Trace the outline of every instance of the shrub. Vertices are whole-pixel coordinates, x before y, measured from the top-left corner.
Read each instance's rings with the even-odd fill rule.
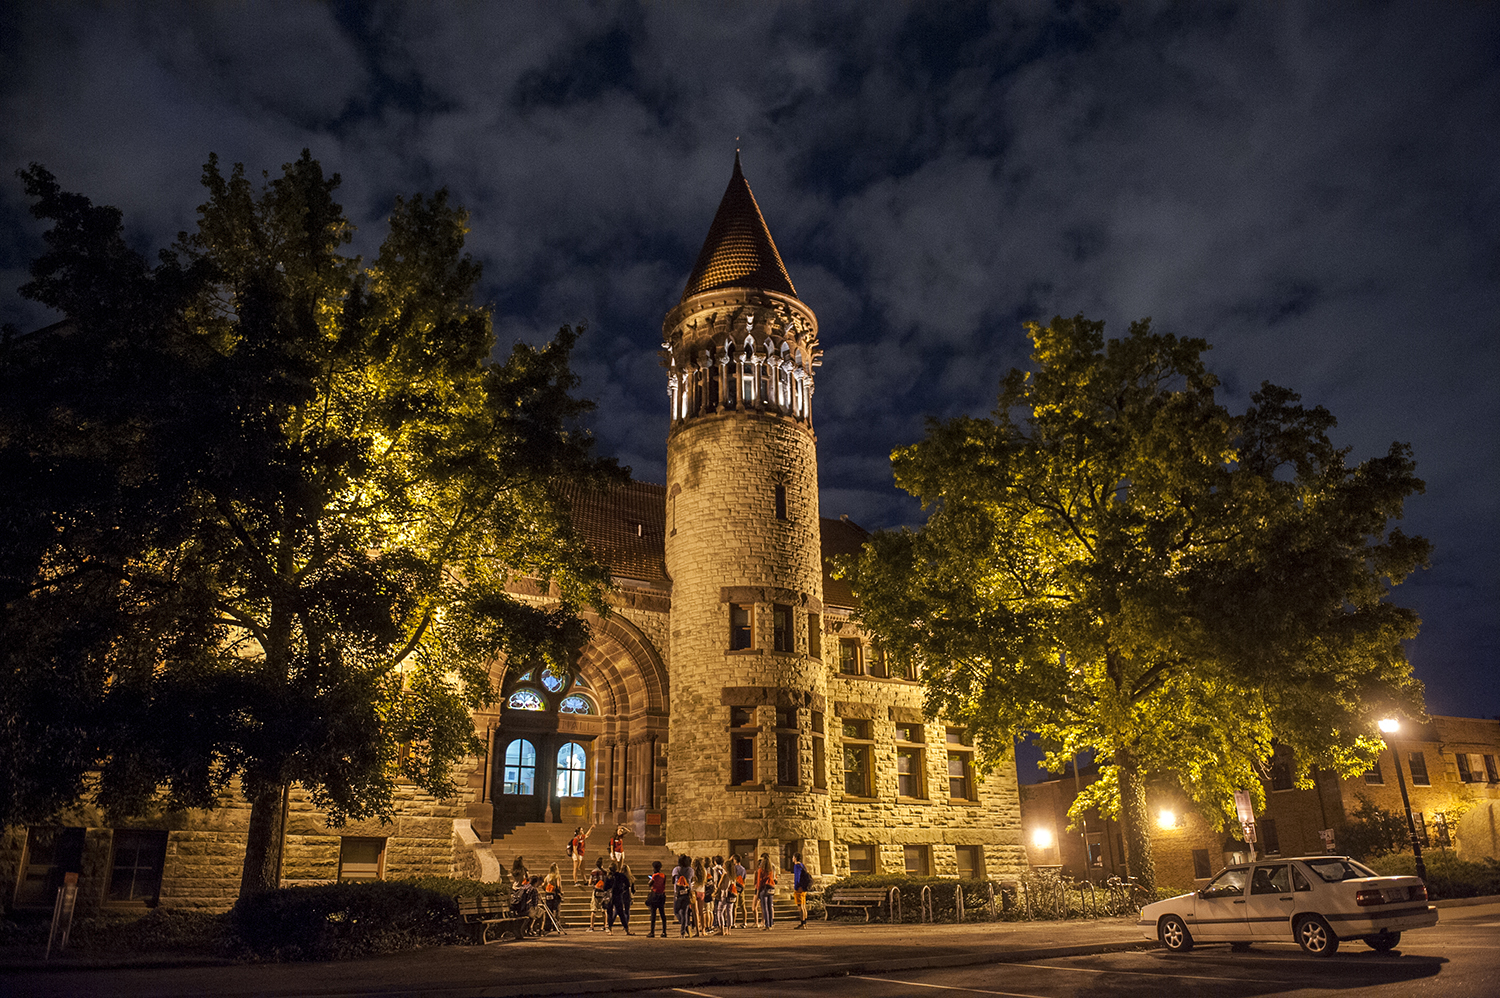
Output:
[[[1423,854],[1427,875],[1426,880],[1430,896],[1435,899],[1476,897],[1500,895],[1500,862],[1489,858],[1472,861],[1461,860],[1450,851],[1442,850]],[[1387,854],[1366,864],[1383,875],[1415,875],[1415,862],[1412,852]]]
[[[465,940],[458,918],[456,897],[469,893],[492,893],[496,885],[433,877],[407,881],[371,881],[279,889],[241,899],[232,912],[234,926],[249,949],[260,958],[283,960],[319,960],[346,959],[425,946],[457,943]]]

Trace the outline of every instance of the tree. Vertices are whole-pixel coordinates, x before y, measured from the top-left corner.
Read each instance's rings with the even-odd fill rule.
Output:
[[[480,269],[463,251],[466,215],[439,193],[398,199],[374,264],[343,254],[353,230],[333,196],[339,182],[306,153],[256,191],[238,164],[227,178],[210,157],[197,227],[151,267],[123,241],[120,212],[67,192],[39,165],[21,173],[36,216],[53,223],[23,294],[68,316],[62,324],[22,337],[9,333],[0,354],[0,583],[5,739],[0,758],[0,823],[40,820],[81,797],[126,814],[156,799],[171,807],[211,807],[238,785],[252,805],[241,895],[276,885],[284,793],[298,783],[333,820],[390,814],[398,776],[442,798],[453,792],[452,765],[478,748],[470,711],[495,698],[487,667],[493,656],[566,668],[584,633],[579,608],[604,609],[607,578],[572,531],[560,483],[618,479],[620,470],[592,456],[567,360],[577,334],[567,326],[545,347],[515,346],[505,363],[493,363],[490,312],[470,304]],[[562,599],[552,610],[515,599],[506,586],[516,574],[556,583]]]
[[[1120,814],[1135,876],[1154,882],[1143,780],[1153,773],[1175,778],[1219,828],[1230,812],[1233,789],[1246,786],[1257,794],[1275,742],[1295,750],[1299,786],[1316,765],[1349,775],[1367,768],[1379,746],[1372,720],[1393,709],[1422,716],[1421,694],[1400,644],[1417,633],[1417,616],[1386,601],[1388,589],[1427,560],[1428,543],[1387,527],[1408,495],[1421,490],[1407,445],[1351,468],[1327,437],[1335,419],[1284,389],[1264,383],[1244,415],[1232,415],[1214,399],[1216,380],[1201,361],[1206,342],[1157,334],[1142,320],[1121,340],[1104,341],[1103,324],[1078,317],[1029,326],[1036,371],[1008,373],[993,416],[930,423],[925,440],[893,453],[896,480],[932,511],[920,530],[876,533],[852,568],[863,620],[892,651],[923,662],[928,708],[969,724],[980,736],[991,764],[1009,748],[1015,732],[1036,731],[1053,750],[1046,762],[1056,771],[1076,752],[1094,753],[1104,777],[1076,805]]]

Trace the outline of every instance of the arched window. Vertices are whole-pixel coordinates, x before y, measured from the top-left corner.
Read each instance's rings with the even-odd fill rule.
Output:
[[[560,713],[577,714],[594,714],[593,706],[586,697],[576,694],[571,694],[562,700],[558,708]]]
[[[563,689],[567,681],[566,673],[554,665],[549,664],[542,671],[540,681],[548,690],[555,693]]]
[[[545,704],[542,698],[536,691],[528,689],[518,689],[508,698],[507,705],[511,709],[535,711],[541,711],[545,709]]]
[[[535,790],[536,752],[532,743],[525,739],[516,739],[507,746],[504,758],[503,795],[533,795]]]
[[[583,797],[585,792],[586,764],[586,754],[581,745],[575,742],[570,742],[563,745],[559,750],[557,758],[557,797]]]

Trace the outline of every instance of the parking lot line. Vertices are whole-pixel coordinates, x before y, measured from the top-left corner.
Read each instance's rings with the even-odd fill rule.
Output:
[[[1203,975],[1173,974],[1158,972],[1151,972],[1073,967],[1061,967],[1043,964],[1025,963],[1016,963],[1009,966],[1014,966],[1083,973],[1104,974],[1116,974],[1193,980],[1226,981],[1253,983],[1293,984],[1297,981],[1270,979],[1261,977],[1249,978]]]
[[[1003,998],[1043,998],[1043,996],[966,987],[940,985],[928,983],[879,978],[864,976],[854,977],[854,979],[883,983],[887,983],[909,987],[918,987],[939,990],[944,990],[976,994],[999,996]]]

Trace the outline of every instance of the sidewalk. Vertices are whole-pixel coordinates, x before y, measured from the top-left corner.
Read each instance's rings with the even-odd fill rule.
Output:
[[[0,974],[0,995],[148,998],[172,995],[258,996],[429,996],[447,998],[487,998],[619,992],[720,983],[742,983],[1034,959],[1150,946],[1130,918],[1094,921],[911,925],[875,925],[810,922],[804,931],[782,922],[769,932],[739,930],[726,938],[654,938],[574,931],[567,936],[480,946],[433,948],[362,961],[310,964],[202,965],[152,968],[12,969]]]

